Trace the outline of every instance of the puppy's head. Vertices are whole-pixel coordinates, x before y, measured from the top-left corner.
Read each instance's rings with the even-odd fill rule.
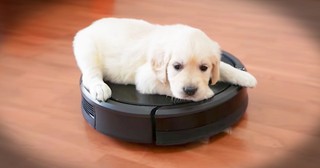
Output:
[[[161,82],[169,85],[173,96],[180,99],[198,101],[212,97],[214,94],[209,85],[209,80],[214,85],[219,79],[219,69],[220,55],[221,53],[219,45],[208,38],[204,33],[199,30],[186,34],[187,38],[181,38],[181,40],[176,40],[174,44],[171,44],[170,51],[163,52],[153,59],[152,60],[152,65],[156,75]]]

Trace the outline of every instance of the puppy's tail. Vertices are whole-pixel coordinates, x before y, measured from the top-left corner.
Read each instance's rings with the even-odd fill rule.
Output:
[[[242,86],[244,87],[248,87],[252,88],[256,86],[257,85],[257,81],[255,77],[246,71],[239,69],[236,68],[226,63],[222,62],[220,62],[220,81],[228,82],[229,83]]]

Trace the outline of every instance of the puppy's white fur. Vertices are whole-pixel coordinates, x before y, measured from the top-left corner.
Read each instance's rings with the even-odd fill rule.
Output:
[[[105,18],[97,21],[77,33],[73,44],[75,57],[83,76],[82,80],[85,87],[89,89],[91,95],[99,101],[103,101],[111,97],[111,90],[104,80],[120,84],[135,84],[138,91],[147,94],[158,94],[172,96],[177,98],[198,101],[212,97],[214,94],[208,85],[210,78],[213,84],[220,80],[247,87],[254,87],[256,84],[256,79],[249,73],[235,68],[220,61],[220,57],[221,51],[219,45],[208,37],[205,33],[198,29],[184,25],[159,25],[151,24],[142,20],[109,18]],[[187,94],[186,88],[193,88],[193,94]]]

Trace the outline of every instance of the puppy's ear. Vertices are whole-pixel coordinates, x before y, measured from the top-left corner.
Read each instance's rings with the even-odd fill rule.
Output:
[[[216,57],[215,56],[213,63],[213,65],[211,75],[211,85],[213,85],[217,83],[220,78],[220,59],[219,59]]]
[[[154,54],[151,57],[151,62],[152,70],[154,71],[157,78],[160,82],[165,84],[167,81],[167,68],[170,58],[170,56],[163,51],[157,51],[152,53]]]

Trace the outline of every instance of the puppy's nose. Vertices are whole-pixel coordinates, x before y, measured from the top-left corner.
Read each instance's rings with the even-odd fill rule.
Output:
[[[185,93],[186,94],[189,96],[191,96],[195,94],[198,88],[193,86],[189,86],[187,87],[183,87],[183,90]]]

